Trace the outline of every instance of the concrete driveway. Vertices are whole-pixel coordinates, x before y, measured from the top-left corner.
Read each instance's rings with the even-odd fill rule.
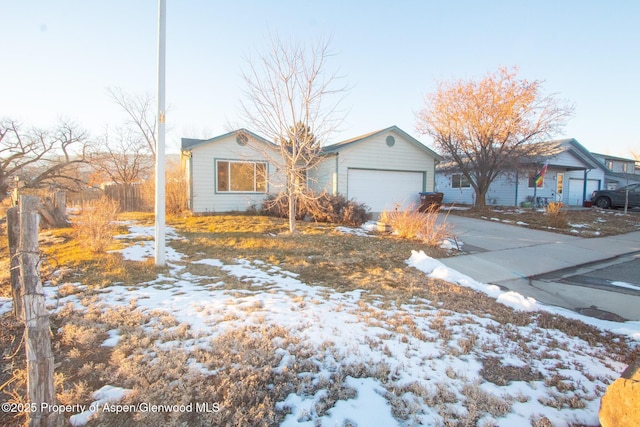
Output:
[[[541,302],[562,307],[603,318],[612,313],[620,317],[608,316],[612,319],[640,320],[640,292],[634,294],[615,286],[582,286],[574,280],[570,283],[560,281],[569,272],[588,277],[590,272],[600,269],[603,263],[614,263],[640,252],[640,231],[617,236],[597,238],[584,238],[530,229],[526,227],[506,224],[494,221],[480,220],[450,214],[446,219],[453,227],[458,240],[465,242],[462,247],[464,254],[440,260],[446,265],[481,282],[495,284],[534,298]],[[631,264],[632,277],[637,264]],[[613,267],[612,275],[617,271]],[[620,280],[612,277],[611,281]]]

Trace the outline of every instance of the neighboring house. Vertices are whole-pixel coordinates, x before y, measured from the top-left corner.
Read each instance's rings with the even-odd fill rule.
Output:
[[[419,205],[419,192],[435,190],[435,165],[443,158],[396,126],[388,128],[322,148],[322,161],[307,173],[307,186],[313,190],[339,194],[367,205],[375,213],[394,208],[397,204],[406,208],[412,204]],[[268,159],[278,158],[277,148],[273,143],[245,129],[205,140],[182,138],[182,152],[187,164],[190,193],[190,208],[196,213],[244,210],[253,205],[259,206],[268,193],[276,193],[283,190],[284,174],[281,166]],[[247,135],[247,141],[242,140],[243,135]]]
[[[585,200],[590,200],[591,192],[603,188],[605,177],[605,170],[599,161],[575,139],[565,139],[559,141],[561,152],[549,158],[548,167],[542,184],[535,189],[534,176],[541,168],[544,160],[539,164],[523,168],[519,171],[506,172],[494,180],[488,192],[486,201],[488,205],[520,206],[535,195],[549,201],[558,201],[571,206],[582,205]],[[444,193],[443,202],[448,203],[475,204],[475,193],[470,184],[456,168],[443,164],[438,167],[437,190]]]
[[[640,167],[637,166],[637,160],[612,156],[604,154],[592,153],[595,158],[605,167],[605,188],[609,190],[614,190],[627,185],[636,183],[640,183]]]

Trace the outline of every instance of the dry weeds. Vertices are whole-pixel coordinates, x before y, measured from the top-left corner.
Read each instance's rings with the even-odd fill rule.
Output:
[[[419,212],[417,208],[414,206],[402,210],[397,207],[391,211],[383,211],[380,217],[380,222],[390,225],[394,234],[401,238],[413,240],[419,240],[427,244],[428,246],[437,247],[446,239],[452,236],[452,227],[445,221],[439,221],[440,206],[435,206],[430,208],[424,212]]]
[[[76,239],[78,240],[81,246],[95,253],[100,253],[106,250],[112,242],[117,225],[115,223],[119,209],[119,202],[104,197],[103,198],[83,206],[80,214],[75,217],[73,221]]]

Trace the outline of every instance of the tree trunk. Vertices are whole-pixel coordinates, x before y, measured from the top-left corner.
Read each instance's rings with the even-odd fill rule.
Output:
[[[38,228],[39,220],[38,209],[39,201],[37,197],[29,196],[20,196],[20,235],[18,253],[20,268],[20,278],[23,295],[26,332],[25,337],[25,346],[27,361],[27,387],[30,404],[34,405],[35,411],[29,413],[29,426],[36,427],[62,426],[64,419],[61,414],[50,410],[51,406],[56,404],[53,373],[54,369],[54,360],[51,347],[49,318],[46,310],[44,294],[39,273],[39,264],[40,258],[38,242]]]
[[[23,298],[23,294],[20,281],[20,266],[17,254],[20,236],[20,216],[18,207],[12,207],[6,211],[7,219],[7,231],[9,251],[10,261],[10,275],[13,303],[13,313],[17,320],[24,320]]]
[[[54,200],[48,197],[43,200],[42,204],[38,207],[38,211],[45,221],[47,227],[56,228],[63,228],[71,226],[66,217],[66,192],[58,192],[54,194]]]
[[[56,219],[57,227],[69,227],[70,224],[67,218],[66,209],[66,191],[59,191],[54,193],[53,200],[53,205],[54,209],[53,214],[54,218]]]
[[[475,208],[482,210],[486,208],[486,198],[487,190],[484,190],[479,188],[475,191],[476,195],[475,204]]]
[[[296,223],[297,207],[297,203],[296,194],[290,190],[290,193],[288,194],[289,214],[289,228],[290,234],[296,234]]]

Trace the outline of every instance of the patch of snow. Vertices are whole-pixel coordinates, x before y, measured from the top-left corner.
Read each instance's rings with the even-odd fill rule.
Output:
[[[104,341],[101,345],[101,346],[110,347],[116,347],[119,342],[121,337],[119,333],[118,329],[113,329],[108,331],[109,337],[109,338]]]
[[[622,323],[602,320],[583,315],[570,310],[558,307],[547,306],[538,302],[532,298],[522,296],[512,291],[502,291],[498,286],[481,283],[457,271],[446,266],[439,261],[428,256],[422,251],[412,251],[412,256],[406,261],[408,265],[424,272],[430,277],[442,279],[459,285],[475,289],[499,300],[501,295],[506,293],[519,295],[517,298],[515,295],[503,296],[499,302],[521,311],[528,311],[543,310],[564,316],[568,318],[576,319],[604,330],[608,330],[617,334],[626,335],[635,340],[640,341],[640,321],[630,321]]]
[[[503,304],[511,307],[517,310],[524,311],[538,311],[539,307],[536,300],[530,297],[526,297],[516,292],[510,291],[501,294],[498,296],[497,301]]]
[[[348,376],[344,382],[346,386],[355,390],[356,396],[350,399],[337,401],[335,405],[322,416],[318,417],[315,409],[317,402],[326,397],[326,390],[322,390],[309,398],[303,398],[296,394],[290,394],[284,401],[277,404],[278,410],[289,409],[291,412],[279,426],[284,427],[313,427],[318,425],[331,426],[353,425],[358,426],[399,426],[398,422],[393,416],[390,403],[383,397],[387,392],[377,379],[369,378],[355,378]]]
[[[12,310],[12,298],[10,298],[0,297],[0,315],[2,315]]]
[[[616,281],[614,281],[609,283],[613,286],[637,290],[640,290],[640,285],[636,285],[624,282]]]
[[[353,228],[342,226],[340,226],[335,228],[336,231],[343,234],[349,234],[359,236],[367,236],[371,237],[371,235],[363,228]]]
[[[441,210],[446,211],[452,211],[456,210],[461,211],[467,211],[471,209],[471,207],[461,206],[443,206],[442,205]]]
[[[155,256],[155,244],[154,240],[137,240],[131,245],[123,249],[109,252],[120,252],[125,260],[138,261],[144,261]],[[155,237],[155,231],[154,227],[148,226],[128,226],[132,233],[115,236],[116,238],[127,239],[146,239]],[[168,261],[178,261],[185,257],[169,246],[166,246],[166,252],[165,259]],[[170,228],[166,228],[166,240],[174,240],[178,237],[174,229]]]
[[[441,243],[439,247],[446,250],[461,250],[464,244],[462,241],[458,241],[450,238],[445,238]]]
[[[587,224],[575,224],[569,223],[568,225],[573,228],[588,228],[591,227]]]
[[[516,224],[518,225],[525,226],[529,226],[529,224],[525,222],[519,221],[517,221]]]
[[[425,273],[430,277],[444,280],[480,291],[492,297],[497,298],[502,292],[498,286],[485,284],[479,282],[455,270],[448,267],[438,260],[428,256],[422,251],[412,251],[411,257],[406,261],[408,265],[417,269]]]
[[[105,385],[100,389],[94,392],[92,396],[94,401],[89,407],[88,409],[78,414],[71,416],[69,420],[70,424],[74,427],[84,426],[95,417],[97,412],[101,410],[104,406],[106,404],[114,403],[120,400],[130,393],[132,390],[125,389],[109,385]]]
[[[361,228],[366,231],[370,232],[378,230],[377,229],[377,222],[373,221],[367,221],[367,222],[361,225]]]
[[[211,266],[216,267],[221,267],[224,265],[220,260],[214,259],[201,259],[203,260],[193,261],[192,264],[202,264]]]

